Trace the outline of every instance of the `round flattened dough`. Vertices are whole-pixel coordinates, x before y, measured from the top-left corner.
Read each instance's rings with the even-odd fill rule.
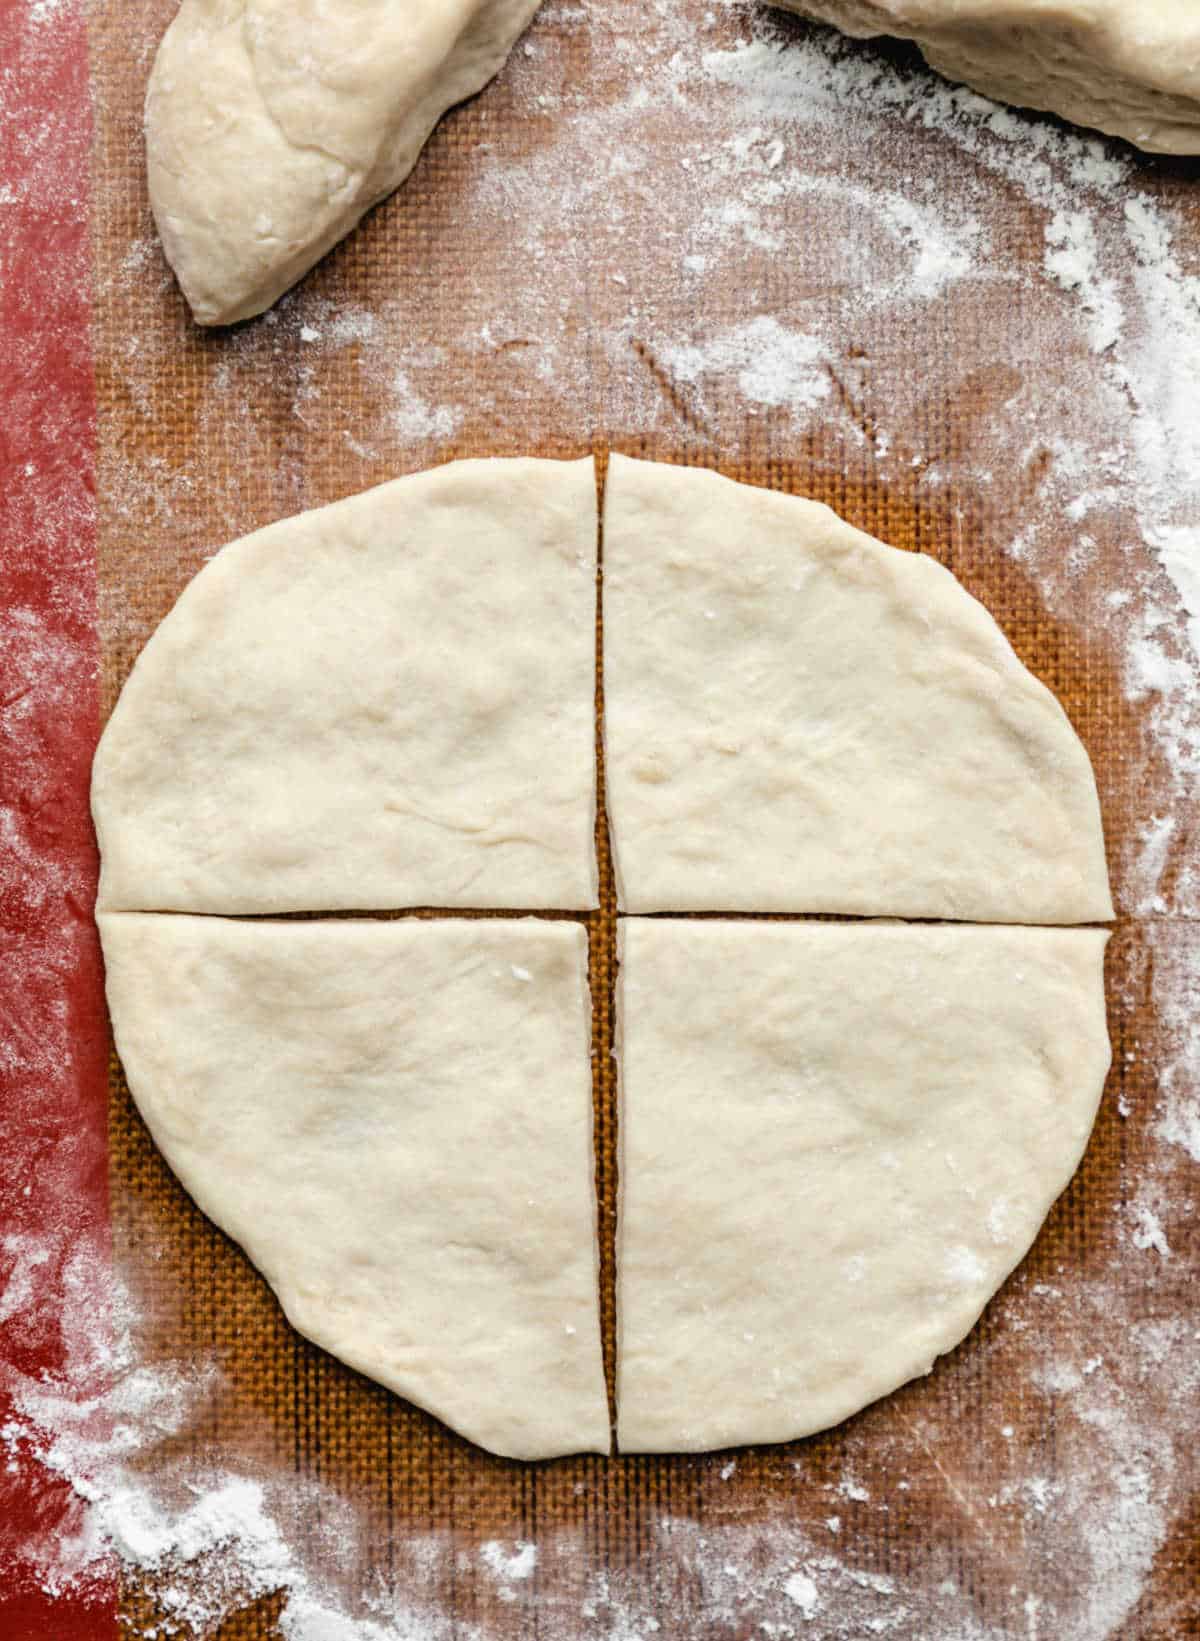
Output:
[[[92,802],[102,857],[99,905],[103,908],[239,913],[419,906],[580,909],[596,905],[594,728],[595,490],[592,461],[484,460],[448,464],[268,527],[224,549],[194,579],[149,642],[129,678],[96,754]]]
[[[1055,924],[1105,920],[1112,915],[1098,797],[1087,754],[1054,696],[1022,666],[991,616],[935,560],[886,547],[812,502],[732,482],[708,471],[615,458],[610,463],[604,507],[606,781],[620,904],[625,911],[787,911]]]
[[[202,324],[230,324],[268,308],[410,172],[432,128],[446,109],[479,90],[497,72],[537,8],[538,0],[267,0],[184,0],[161,43],[149,80],[145,118],[150,201],[166,254],[196,318]]]
[[[137,665],[97,754],[94,805],[103,853],[101,924],[118,1047],[148,1125],[185,1185],[265,1272],[299,1330],[495,1451],[525,1458],[608,1446],[598,1321],[582,930],[504,921],[267,924],[139,913],[138,908],[232,912],[430,904],[564,906],[593,903],[592,636],[595,524],[591,463],[474,462],[415,477],[260,532],[220,554],[186,592]],[[621,980],[623,1193],[619,1269],[621,1439],[629,1449],[698,1448],[792,1437],[833,1422],[912,1376],[960,1338],[1023,1250],[1083,1151],[1107,1061],[1099,931],[654,923],[627,923]],[[615,457],[606,518],[609,778],[627,904],[663,859],[667,906],[719,906],[711,887],[743,872],[742,903],[762,911],[833,882],[834,909],[1062,921],[1109,913],[1096,795],[1085,755],[1056,703],[1018,664],[990,618],[936,564],[882,547],[815,505]],[[668,808],[639,831],[638,788],[667,788]],[[681,743],[674,769],[640,741],[646,731]],[[804,827],[788,807],[798,790],[820,798]],[[714,753],[740,767],[738,781],[713,782]],[[738,849],[750,815],[761,859]]]
[[[777,0],[781,6],[859,37],[890,35],[914,40],[933,69],[999,100],[1055,113],[1073,122],[1119,136],[1147,150],[1175,154],[1200,154],[1200,0]]]
[[[1083,1154],[1110,1061],[1103,990],[1103,930],[747,923],[625,919],[619,987],[621,1198],[618,1238],[618,1447],[625,1451],[691,1451],[792,1439],[835,1424],[920,1373],[961,1340],[1030,1244]]]
[[[579,925],[525,920],[266,922],[119,913],[100,915],[113,1029],[132,1092],[157,1144],[194,1200],[247,1251],[300,1333],[496,1453],[527,1459],[610,1448],[598,1315],[586,934]]]

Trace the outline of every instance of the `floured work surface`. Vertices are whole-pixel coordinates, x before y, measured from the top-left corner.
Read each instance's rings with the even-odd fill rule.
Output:
[[[106,707],[152,629],[214,548],[265,522],[450,457],[623,449],[817,497],[883,540],[932,553],[993,611],[1024,662],[1060,696],[1097,766],[1119,916],[1107,966],[1114,1069],[1085,1163],[1029,1256],[966,1342],[932,1373],[830,1433],[786,1447],[700,1457],[573,1459],[529,1467],[493,1459],[295,1337],[244,1258],[195,1211],[150,1143],[118,1078],[112,1102],[112,1213],[137,1392],[138,1452],[119,1461],[115,1500],[153,1501],[154,1553],[126,1548],[124,1615],[130,1635],[174,1615],[231,1641],[262,1637],[515,1637],[809,1635],[1172,1637],[1200,1632],[1192,1410],[1200,1383],[1194,1308],[1200,876],[1196,874],[1196,669],[1197,545],[1200,319],[1200,174],[986,105],[889,56],[750,8],[549,5],[490,90],[442,124],[410,180],[269,316],[229,334],[196,331],[160,257],[145,202],[139,123],[142,85],[172,0],[95,9],[97,366],[100,401],[101,622]],[[612,885],[602,838],[603,909],[590,919],[605,1328],[610,1347],[615,1145],[611,1065]],[[186,1559],[167,1572],[146,1565],[173,1548]]]

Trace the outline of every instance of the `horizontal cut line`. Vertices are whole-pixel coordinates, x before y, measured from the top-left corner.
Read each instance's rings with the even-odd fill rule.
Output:
[[[451,920],[478,921],[526,919],[587,924],[600,916],[600,908],[574,911],[536,908],[459,908],[419,907],[386,909],[374,908],[351,908],[257,912],[206,911],[182,908],[98,908],[99,915],[136,916],[189,917],[252,923],[308,923],[328,921],[418,921]]]
[[[1069,923],[1035,923],[1018,920],[988,919],[958,919],[946,917],[920,917],[894,913],[850,914],[827,912],[685,911],[662,911],[635,913],[618,911],[618,919],[644,921],[667,920],[675,921],[858,925],[862,924],[972,928],[1020,928],[1052,930],[1068,930],[1073,929],[1111,931],[1113,923],[1096,921]]]
[[[100,915],[170,916],[207,918],[254,923],[307,923],[327,921],[422,921],[445,920],[481,921],[521,919],[588,924],[610,915],[602,907],[574,910],[538,908],[452,908],[424,906],[405,908],[349,908],[248,913],[155,907],[98,908]],[[1124,923],[1191,923],[1199,920],[1185,913],[1074,923],[1035,923],[1018,920],[921,917],[892,913],[862,914],[729,910],[630,912],[618,910],[615,915],[619,920],[859,925],[863,924],[970,928],[1087,929],[1111,932]]]

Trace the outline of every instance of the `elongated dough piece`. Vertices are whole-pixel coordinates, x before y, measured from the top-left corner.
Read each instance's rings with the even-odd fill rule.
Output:
[[[609,465],[604,526],[606,774],[620,902],[627,912],[719,910],[819,912],[1030,923],[1071,923],[1111,917],[1099,804],[1088,757],[1055,697],[1023,667],[990,615],[935,560],[885,547],[818,504],[731,482],[707,471],[616,458]]]
[[[537,9],[538,0],[185,0],[161,43],[148,84],[145,119],[150,200],[164,249],[198,323],[212,325],[242,320],[269,307],[408,175],[434,125],[446,109],[477,91],[496,73]]]
[[[746,923],[625,919],[619,991],[621,1202],[618,1242],[618,1446],[625,1451],[686,1451],[791,1439],[834,1424],[917,1375],[960,1341],[1029,1245],[1085,1150],[1109,1062],[1102,975],[1105,932],[1089,930]]]
[[[133,1094],[157,1144],[195,1201],[248,1252],[300,1333],[497,1453],[523,1458],[609,1449],[609,1429],[598,1320],[586,936],[577,924],[506,920],[285,923],[108,913],[100,917],[114,1034]]]
[[[1195,0],[775,0],[779,5],[857,36],[895,35],[914,40],[933,69],[999,100],[1053,112],[1073,122],[1125,138],[1146,150],[1182,154],[1200,153],[1200,4]]]
[[[131,674],[98,749],[93,778],[93,808],[102,854],[100,908],[241,913],[418,906],[574,909],[596,904],[594,727],[595,491],[592,461],[484,460],[450,464],[271,526],[225,548],[196,577],[148,643]]]

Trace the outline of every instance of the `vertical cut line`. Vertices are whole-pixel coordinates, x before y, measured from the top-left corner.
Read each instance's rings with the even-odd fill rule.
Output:
[[[607,466],[607,452],[596,451],[597,515],[596,613],[595,620],[595,739],[596,807],[595,840],[600,905],[589,928],[589,978],[592,994],[593,1026],[593,1100],[595,1173],[599,1251],[599,1310],[610,1429],[615,1440],[616,1406],[616,1247],[618,1186],[618,1124],[616,1070],[614,1058],[617,910],[608,815],[604,748],[603,497]]]

